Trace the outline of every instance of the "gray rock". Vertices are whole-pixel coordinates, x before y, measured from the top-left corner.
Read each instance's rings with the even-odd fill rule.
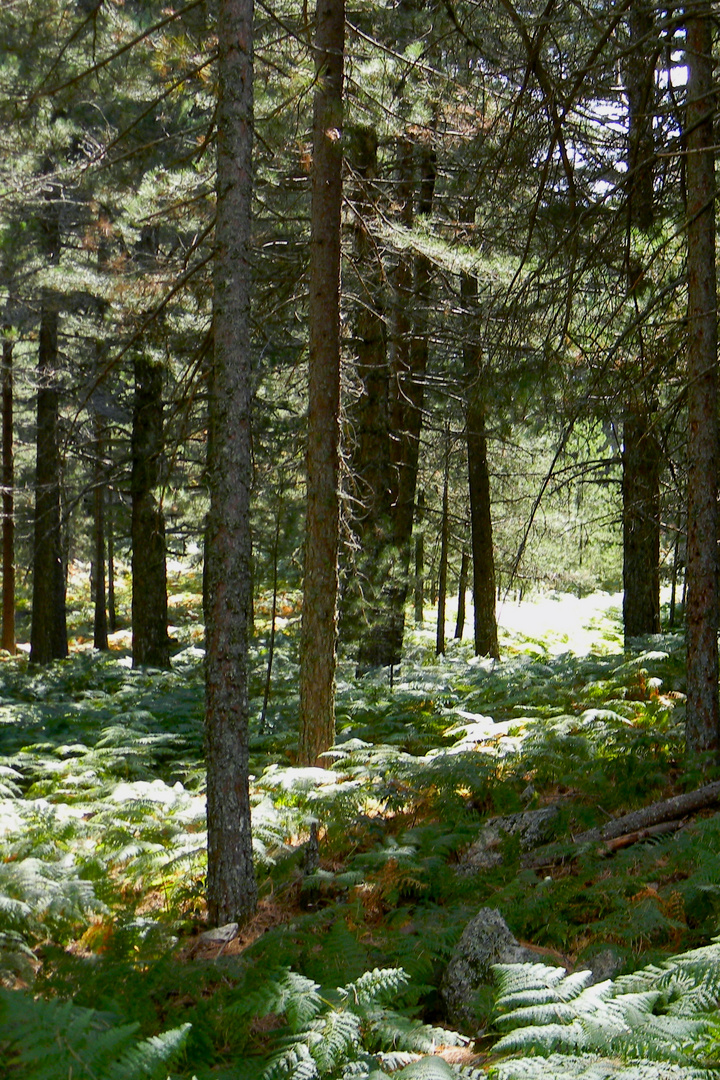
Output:
[[[238,926],[238,922],[231,922],[220,927],[214,928],[204,932],[198,936],[198,941],[210,944],[227,944],[237,936]]]
[[[592,973],[592,985],[609,979],[613,979],[620,974],[626,965],[627,959],[621,952],[611,946],[588,951],[579,959],[578,966],[588,968]]]
[[[502,916],[496,909],[482,908],[467,925],[453,953],[442,979],[441,992],[448,1019],[452,1027],[470,1035],[477,1035],[481,1024],[473,1009],[473,998],[482,987],[492,988],[493,982],[492,965],[498,963],[511,963],[538,962],[537,954],[520,944],[510,931]]]
[[[502,861],[500,848],[504,839],[509,836],[518,836],[521,851],[529,851],[553,839],[558,811],[556,806],[544,808],[496,817],[489,820],[473,845],[465,852],[460,864],[461,872],[471,873],[481,869],[499,865]]]

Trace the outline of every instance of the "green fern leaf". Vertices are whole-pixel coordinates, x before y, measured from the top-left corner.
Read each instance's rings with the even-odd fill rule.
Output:
[[[393,1000],[408,983],[408,976],[402,968],[390,968],[382,969],[376,968],[371,971],[366,972],[353,982],[348,984],[340,990],[341,995],[360,1005],[367,1006],[380,1003],[386,1000]]]
[[[440,1057],[425,1057],[407,1066],[395,1075],[399,1080],[457,1080],[457,1073]]]

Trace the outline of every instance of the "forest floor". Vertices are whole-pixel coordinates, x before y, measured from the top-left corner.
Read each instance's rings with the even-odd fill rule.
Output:
[[[72,580],[72,657],[45,670],[30,669],[23,654],[0,665],[0,978],[5,986],[57,1005],[67,1000],[110,1028],[136,1023],[138,1039],[190,1024],[173,1077],[226,1077],[346,1075],[336,1062],[314,1072],[273,1071],[287,1042],[296,997],[331,1003],[378,969],[402,969],[391,1002],[412,1023],[443,1024],[440,977],[465,925],[482,905],[499,909],[514,934],[568,969],[584,967],[602,953],[617,973],[708,943],[720,925],[720,823],[711,812],[687,817],[677,831],[609,853],[572,847],[572,837],[636,808],[698,786],[704,779],[686,772],[683,759],[684,647],[681,633],[664,633],[623,650],[618,596],[548,597],[501,606],[501,663],[475,658],[469,640],[449,640],[446,657],[436,657],[431,624],[409,630],[405,660],[391,682],[386,671],[356,679],[350,658],[338,665],[337,743],[325,771],[293,766],[297,711],[297,609],[293,595],[283,596],[266,717],[260,721],[267,666],[267,604],[260,604],[253,652],[251,757],[254,837],[260,904],[257,918],[230,942],[205,940],[201,588],[197,571],[176,567],[172,573],[170,609],[176,648],[171,672],[131,670],[127,631],[119,631],[107,656],[89,649],[90,602],[83,579]],[[536,870],[525,865],[518,836],[506,835],[494,864],[473,868],[466,860],[490,817],[555,806],[553,834],[568,856]],[[47,1075],[26,1061],[4,1032],[0,1007],[0,1063],[13,1079]],[[492,1024],[492,995],[477,993],[478,1027]],[[396,1059],[382,1058],[388,1076],[407,1063],[408,1049]]]

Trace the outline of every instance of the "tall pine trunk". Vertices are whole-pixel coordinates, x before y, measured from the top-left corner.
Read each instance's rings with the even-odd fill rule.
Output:
[[[63,559],[61,497],[61,458],[58,434],[59,410],[58,355],[58,325],[59,319],[57,297],[46,288],[42,293],[38,353],[37,437],[33,558],[33,584],[30,661],[34,663],[45,664],[68,655],[66,616],[66,577]]]
[[[623,513],[623,621],[625,638],[660,632],[660,596],[659,573],[660,549],[660,476],[661,454],[652,419],[645,404],[635,402],[627,405],[623,427],[622,480]]]
[[[93,492],[93,520],[94,554],[93,564],[94,578],[94,647],[101,651],[108,651],[108,625],[106,600],[105,525],[106,490],[105,452],[103,422],[97,413],[94,419],[95,430],[94,442],[95,474]]]
[[[438,580],[437,620],[436,627],[436,655],[444,655],[446,648],[445,626],[446,618],[447,582],[449,549],[449,481],[450,459],[450,432],[446,428],[445,437],[445,457],[442,502]]]
[[[253,867],[249,778],[248,616],[252,598],[250,504],[252,477],[251,434],[252,397],[249,316],[251,278],[249,261],[252,185],[253,77],[253,0],[220,0],[218,27],[219,96],[217,119],[217,208],[214,275],[214,357],[210,385],[208,461],[210,504],[206,528],[204,599],[206,628],[206,698],[205,731],[208,843],[207,905],[211,925],[246,921],[256,911],[257,889]]]
[[[2,481],[3,488],[2,501],[2,544],[3,548],[2,565],[2,648],[13,655],[16,651],[15,618],[14,486],[13,407],[14,402],[13,387],[13,344],[10,337],[11,327],[5,324],[2,348]]]
[[[476,655],[499,658],[499,648],[496,611],[496,585],[486,424],[486,407],[484,386],[486,379],[480,349],[472,343],[473,330],[477,316],[477,281],[475,276],[463,273],[461,280],[461,294],[467,329],[463,346],[463,358],[466,404],[466,435],[473,577],[474,617],[474,650]],[[471,204],[464,207],[463,215],[466,223],[472,225],[476,213]]]
[[[715,180],[713,120],[714,98],[712,40],[713,9],[710,0],[698,0],[686,21],[686,51],[688,70],[686,136],[688,319],[688,527],[687,554],[687,677],[686,744],[689,755],[720,751],[720,711],[718,697],[718,514],[717,510],[718,454],[717,295],[715,258]]]
[[[345,23],[344,0],[318,0],[316,11],[315,51],[316,81],[313,124],[313,159],[310,260],[307,470],[307,503],[300,678],[300,724],[298,758],[301,764],[316,764],[321,754],[333,744],[335,736],[335,683],[338,577],[339,517],[340,288],[342,173],[343,75]]]
[[[351,144],[353,148],[352,165],[358,181],[354,194],[354,261],[358,269],[354,348],[360,396],[348,416],[355,436],[352,463],[355,498],[353,505],[353,528],[358,550],[355,560],[355,580],[349,583],[348,618],[342,623],[357,636],[357,665],[359,671],[400,663],[400,656],[393,631],[393,592],[397,585],[397,570],[392,530],[390,429],[389,424],[389,373],[383,302],[383,269],[367,225],[373,211],[370,186],[377,173],[377,134],[371,130],[361,128],[354,130]]]
[[[660,632],[660,487],[661,451],[655,431],[656,379],[644,332],[641,328],[631,339],[630,346],[636,355],[626,364],[626,402],[623,424],[622,485],[623,513],[623,621],[625,638]],[[627,231],[625,269],[628,294],[638,316],[644,269],[634,252],[635,234],[649,233],[654,221],[654,148],[653,125],[655,110],[655,38],[653,10],[647,0],[632,0],[629,13],[630,49],[626,66],[625,83],[628,101],[628,158]]]
[[[429,358],[431,287],[431,262],[424,254],[416,253],[411,260],[401,254],[395,281],[397,313],[395,332],[394,379],[394,397],[391,408],[395,469],[393,531],[397,557],[396,585],[392,598],[392,623],[393,649],[400,656],[404,637],[405,607],[409,584],[412,537],[418,474],[426,376]],[[404,225],[411,226],[415,216],[414,193],[413,143],[405,137],[400,145],[398,197],[402,204],[401,220]],[[417,213],[424,216],[431,214],[436,181],[437,165],[434,147],[428,143],[419,147],[420,175],[418,189]]]
[[[134,361],[135,385],[132,437],[132,464],[131,487],[132,509],[132,636],[133,666],[170,667],[167,627],[167,594],[165,524],[163,513],[155,494],[160,477],[160,467],[163,451],[163,366],[137,354]]]

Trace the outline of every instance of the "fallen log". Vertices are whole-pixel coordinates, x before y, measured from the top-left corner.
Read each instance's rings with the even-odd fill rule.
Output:
[[[581,849],[593,844],[606,845],[617,838],[647,830],[662,823],[674,821],[720,802],[720,780],[693,791],[657,802],[608,822],[605,826],[585,831],[572,837],[571,841],[573,849]],[[554,842],[525,855],[521,860],[522,867],[534,869],[563,862],[567,859],[576,857],[577,851],[568,851],[567,846]]]
[[[611,855],[615,850],[620,850],[647,839],[679,830],[686,824],[686,819],[665,822],[630,832],[603,842],[602,852]]]

